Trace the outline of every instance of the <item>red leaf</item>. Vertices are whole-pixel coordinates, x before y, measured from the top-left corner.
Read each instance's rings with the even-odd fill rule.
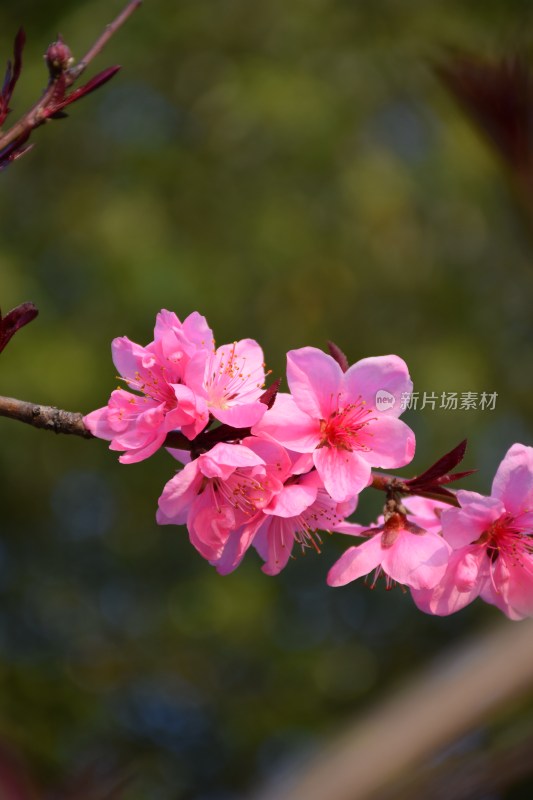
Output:
[[[440,485],[447,483],[453,482],[461,479],[477,472],[477,470],[469,470],[461,472],[450,473],[436,479],[435,484]]]
[[[117,65],[104,70],[95,76],[84,85],[72,91],[65,99],[53,106],[50,110],[54,114],[67,106],[99,88],[111,79],[122,67]]]
[[[26,38],[23,28],[20,28],[14,40],[14,63],[8,60],[4,81],[0,98],[0,126],[4,122],[10,110],[9,105],[11,98],[22,68],[22,54]]]
[[[404,481],[409,488],[427,486],[448,473],[459,464],[465,454],[467,443],[466,438],[457,446],[443,456],[424,472],[418,476]]]
[[[438,499],[439,496],[444,498],[443,502],[448,498],[454,498],[456,497],[455,493],[441,486],[428,486],[421,490],[415,490],[412,492],[413,496],[427,497],[431,499]]]
[[[259,399],[259,401],[267,405],[268,409],[272,408],[280,386],[281,382],[281,378],[279,378],[267,389],[266,389]]]
[[[4,169],[12,162],[16,160],[33,148],[33,144],[26,145],[30,135],[31,131],[26,131],[9,145],[0,151],[0,171]]]
[[[0,316],[0,352],[4,349],[14,334],[21,328],[33,320],[38,314],[38,310],[32,302],[26,302],[13,309],[4,317]]]
[[[336,344],[331,341],[327,341],[328,349],[330,354],[340,366],[342,371],[345,372],[349,369],[349,363],[347,357],[343,352]]]

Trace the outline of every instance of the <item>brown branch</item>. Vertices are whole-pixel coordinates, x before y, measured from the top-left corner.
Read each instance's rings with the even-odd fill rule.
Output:
[[[94,438],[92,433],[86,428],[83,422],[83,414],[76,412],[69,412],[53,407],[36,404],[7,397],[0,397],[0,416],[7,417],[30,425],[34,427],[53,431],[57,433],[76,435],[87,439]]]
[[[402,479],[392,475],[383,473],[376,473],[372,472],[372,480],[371,487],[381,491],[388,492],[395,489],[401,492],[408,492],[408,488],[405,484]]]
[[[371,487],[384,492],[389,493],[396,491],[409,496],[418,496],[449,504],[453,506],[459,507],[459,503],[456,497],[451,492],[446,494],[438,492],[427,491],[422,489],[410,488],[405,481],[406,480],[389,474],[372,472],[372,480]]]
[[[0,396],[0,416],[10,418],[40,428],[63,434],[80,436],[87,439],[95,438],[83,423],[83,413],[71,412],[52,407]],[[237,439],[250,434],[250,428],[231,429],[227,426],[221,426],[212,430],[203,432],[192,441],[179,431],[171,431],[165,439],[164,446],[190,451],[200,452],[208,450],[218,442],[228,440],[228,436],[223,439],[219,434],[224,430],[231,431],[231,439]],[[389,474],[373,472],[371,487],[390,494],[395,491],[401,494],[424,497],[440,501],[455,506],[459,505],[455,496],[449,492],[449,496],[422,490],[410,489],[403,479]]]

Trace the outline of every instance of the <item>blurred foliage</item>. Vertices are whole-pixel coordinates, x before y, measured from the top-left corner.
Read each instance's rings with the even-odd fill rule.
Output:
[[[75,107],[67,121],[53,122],[35,133],[36,148],[0,177],[0,300],[3,311],[31,299],[42,313],[2,354],[0,393],[86,412],[104,404],[116,381],[108,344],[118,334],[146,344],[159,308],[170,308],[182,318],[195,309],[206,315],[220,343],[250,336],[260,341],[274,376],[283,375],[287,349],[334,340],[351,359],[394,352],[406,359],[419,392],[499,392],[495,411],[418,410],[405,415],[419,439],[412,475],[467,436],[471,444],[463,467],[480,469],[466,485],[486,492],[497,464],[512,441],[532,442],[532,242],[495,159],[432,74],[430,64],[449,45],[496,56],[514,47],[531,54],[533,6],[524,0],[423,2],[322,0],[248,2],[244,0],[150,0],[115,37],[89,73],[118,62],[125,68],[110,84]],[[338,590],[325,587],[325,572],[346,543],[328,539],[321,556],[297,557],[277,580],[264,576],[252,552],[237,573],[222,579],[191,549],[185,530],[155,526],[156,500],[175,466],[165,452],[142,464],[123,468],[103,443],[55,437],[0,419],[1,506],[0,569],[0,736],[22,752],[44,785],[97,760],[134,766],[127,800],[236,800],[249,787],[317,743],[346,718],[372,702],[451,643],[497,618],[498,611],[477,604],[451,619],[431,619],[416,611],[407,595],[353,585]],[[7,59],[18,25],[26,27],[28,42],[20,85],[14,98],[14,118],[36,99],[47,79],[40,55],[59,30],[78,58],[122,5],[122,0],[19,2],[0,5],[1,50]],[[380,497],[364,497],[358,519],[369,522],[378,512]]]

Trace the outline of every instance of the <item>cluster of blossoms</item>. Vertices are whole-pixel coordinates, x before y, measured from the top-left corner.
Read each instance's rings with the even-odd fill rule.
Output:
[[[95,436],[111,441],[110,448],[122,452],[121,463],[140,462],[164,445],[181,466],[160,495],[157,521],[161,524],[186,525],[192,545],[223,575],[235,569],[252,546],[264,561],[263,571],[272,576],[285,567],[295,546],[320,548],[320,530],[361,538],[363,542],[346,550],[329,572],[328,583],[335,587],[369,574],[409,588],[419,609],[441,616],[455,612],[479,596],[515,619],[533,614],[533,449],[517,444],[510,449],[497,472],[490,498],[466,490],[454,494],[444,485],[469,473],[450,473],[463,456],[464,446],[455,449],[418,477],[405,480],[373,473],[372,468],[394,469],[408,464],[414,455],[415,436],[401,419],[401,397],[413,390],[406,363],[396,355],[366,358],[349,367],[343,354],[332,344],[329,354],[309,346],[287,353],[288,393],[279,392],[277,383],[265,390],[265,370],[261,346],[249,339],[217,347],[205,318],[195,312],[181,322],[173,312],[159,312],[152,342],[143,347],[122,336],[112,342],[113,361],[127,387],[113,391],[107,406],[89,414],[83,421]],[[371,484],[388,492],[383,516],[369,529],[349,521],[361,491]]]

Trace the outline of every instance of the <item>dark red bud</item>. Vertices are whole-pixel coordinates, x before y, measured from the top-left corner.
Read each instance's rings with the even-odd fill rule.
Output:
[[[63,41],[59,36],[58,40],[50,45],[45,55],[45,59],[52,78],[65,71],[72,65],[73,61],[71,50]]]

